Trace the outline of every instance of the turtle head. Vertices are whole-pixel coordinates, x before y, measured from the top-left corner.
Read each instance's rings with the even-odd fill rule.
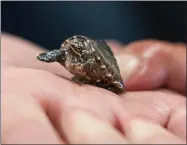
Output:
[[[65,61],[65,53],[63,53],[63,51],[59,49],[60,50],[53,50],[48,52],[40,53],[37,57],[38,60],[49,63],[56,62],[56,61],[59,62],[63,62],[64,59]]]

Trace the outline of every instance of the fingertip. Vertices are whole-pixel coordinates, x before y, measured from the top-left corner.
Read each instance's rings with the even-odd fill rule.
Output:
[[[127,89],[132,90],[139,90],[154,89],[167,86],[169,88],[181,93],[186,94],[186,59],[186,49],[184,49],[184,45],[180,44],[175,44],[163,41],[152,41],[148,40],[150,41],[140,41],[132,43],[131,43],[125,47],[127,48],[123,50],[120,55],[123,55],[124,58],[120,61],[119,65],[121,69],[122,76],[124,79],[126,86]],[[136,70],[136,73],[133,72],[133,75],[129,75],[127,76],[132,76],[127,80],[126,76],[129,72],[128,65],[131,64],[131,61],[125,61],[125,58],[127,53],[131,53],[134,57],[139,58],[140,62],[139,68],[133,70]]]

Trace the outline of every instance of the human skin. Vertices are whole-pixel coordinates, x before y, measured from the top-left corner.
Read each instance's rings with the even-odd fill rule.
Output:
[[[2,107],[1,111],[2,117],[2,143],[19,144],[41,144],[39,143],[50,144],[75,143],[78,144],[85,143],[89,144],[100,143],[147,143],[151,144],[158,143],[176,144],[181,143],[186,143],[186,50],[184,44],[175,44],[152,40],[138,41],[125,46],[114,42],[108,42],[115,53],[127,91],[120,96],[104,89],[88,85],[81,85],[76,84],[69,79],[73,76],[57,63],[49,64],[38,61],[36,57],[39,53],[45,51],[40,47],[20,38],[6,34],[1,34],[2,86],[1,91]]]

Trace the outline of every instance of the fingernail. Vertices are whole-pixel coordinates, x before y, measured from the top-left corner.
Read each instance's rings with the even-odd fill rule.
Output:
[[[165,132],[166,131],[159,126],[159,125],[148,122],[147,122],[140,120],[132,120],[128,126],[127,126],[126,130],[126,134],[128,138],[137,142],[138,141],[142,142],[152,137],[156,134],[161,134]]]
[[[121,73],[121,75],[124,81],[127,81],[138,69],[140,65],[140,59],[137,57],[133,55],[129,54],[125,53],[127,54],[123,54],[116,56],[116,59],[118,63],[119,68]]]
[[[167,51],[168,49],[167,50],[166,46],[164,46],[161,44],[154,44],[150,46],[145,50],[144,54],[143,52],[143,57],[149,59],[147,58],[151,58],[155,56],[156,53],[157,55],[157,53],[162,51],[163,54],[163,51]],[[161,49],[164,47],[165,47],[165,49]]]

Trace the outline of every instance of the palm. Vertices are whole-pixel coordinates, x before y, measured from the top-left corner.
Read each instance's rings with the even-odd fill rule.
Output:
[[[120,96],[103,89],[88,85],[79,85],[67,79],[72,77],[63,67],[59,67],[59,64],[48,65],[37,61],[35,57],[40,51],[34,46],[27,44],[23,44],[23,42],[17,42],[17,39],[13,38],[7,39],[3,38],[3,49],[2,53],[3,57],[2,82],[2,121],[3,143],[10,143],[61,143],[64,141],[58,137],[63,135],[63,115],[68,109],[66,108],[79,108],[88,111],[114,126],[119,131],[124,132],[125,128],[125,123],[135,117],[139,117],[146,120],[149,119],[161,125],[180,137],[186,137],[186,123],[185,121],[186,115],[185,111],[186,107],[186,98],[179,94],[172,92],[155,90],[157,91],[128,91]],[[13,50],[12,46],[20,49],[23,53]],[[142,85],[146,83],[141,81],[140,81]],[[28,136],[27,138],[23,138],[23,136]],[[40,135],[40,139],[36,137]],[[20,133],[16,136],[18,131]]]

